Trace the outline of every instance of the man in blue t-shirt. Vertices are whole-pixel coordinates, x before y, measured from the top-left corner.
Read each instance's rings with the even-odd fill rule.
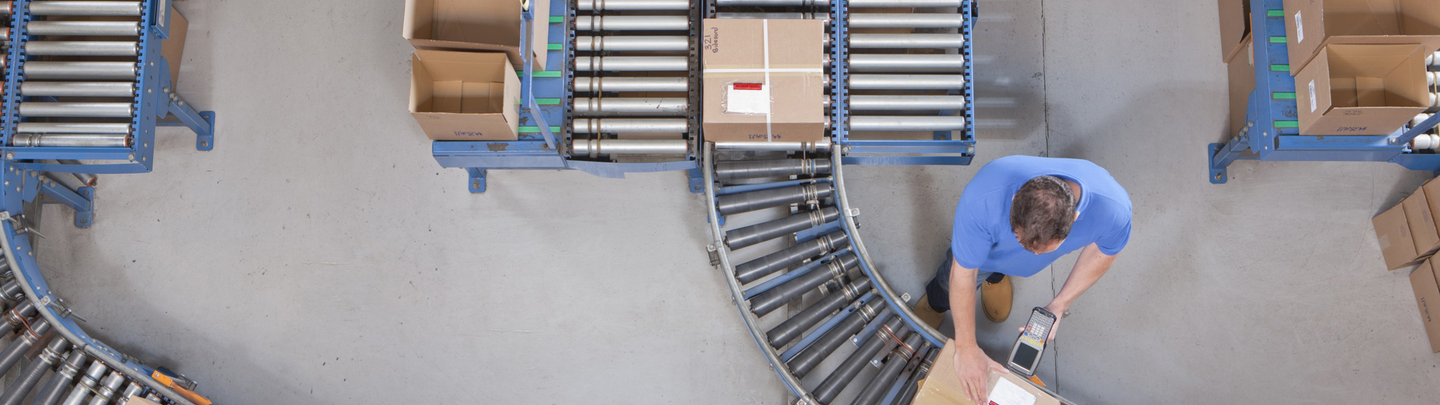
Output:
[[[1104,169],[1086,160],[1013,156],[995,160],[981,168],[964,190],[956,209],[950,251],[914,309],[918,318],[938,329],[945,311],[951,311],[954,326],[956,370],[966,394],[974,403],[984,403],[987,367],[1004,373],[1005,368],[982,352],[976,344],[972,280],[977,284],[986,317],[993,322],[1003,322],[1011,312],[1012,290],[1008,276],[1028,277],[1041,271],[1062,255],[1081,249],[1080,256],[1060,292],[1044,307],[1061,318],[1072,303],[1105,273],[1128,242],[1131,229],[1131,203],[1127,193]],[[1050,334],[1051,339],[1060,324],[1058,318]]]

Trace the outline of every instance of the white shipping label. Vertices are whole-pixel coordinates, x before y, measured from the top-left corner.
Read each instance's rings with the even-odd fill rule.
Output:
[[[1318,108],[1316,98],[1317,97],[1315,81],[1313,80],[1308,83],[1309,95],[1310,110],[1313,114]]]
[[[1008,380],[1003,378],[997,381],[996,385],[989,394],[989,405],[1034,405],[1036,401],[1036,397]]]
[[[1301,12],[1297,11],[1294,18],[1295,22],[1296,29],[1297,43],[1303,43],[1304,39],[1303,21]]]
[[[769,86],[765,86],[759,83],[731,83],[726,89],[725,112],[739,114],[770,114],[770,106],[771,102]]]

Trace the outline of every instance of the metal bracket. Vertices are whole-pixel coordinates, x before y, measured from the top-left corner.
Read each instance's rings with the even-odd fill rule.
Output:
[[[716,244],[709,244],[706,248],[710,263],[711,266],[719,266],[720,262],[718,254],[718,249]]]
[[[467,172],[469,175],[469,191],[472,193],[485,193],[487,185],[486,179],[487,175],[487,170],[476,168],[466,168]]]

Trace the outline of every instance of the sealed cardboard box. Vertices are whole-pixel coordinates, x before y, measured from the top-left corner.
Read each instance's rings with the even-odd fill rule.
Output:
[[[1256,88],[1255,66],[1253,61],[1252,40],[1248,35],[1242,42],[1242,51],[1249,54],[1231,60],[1228,64],[1230,112],[1230,134],[1235,135],[1245,128],[1247,121],[1247,113],[1249,98]]]
[[[1319,53],[1326,45],[1345,44],[1422,44],[1428,53],[1440,48],[1440,2],[1433,0],[1284,0],[1284,6],[1290,68],[1292,74],[1297,74],[1315,60]]]
[[[1428,336],[1433,353],[1440,353],[1440,282],[1436,282],[1440,275],[1436,272],[1434,260],[1422,264],[1411,273],[1410,278],[1419,309],[1421,318]]]
[[[1225,62],[1229,63],[1248,45],[1244,42],[1251,36],[1250,9],[1250,2],[1246,0],[1218,0],[1219,15],[1222,51],[1222,57]]]
[[[1374,217],[1372,221],[1380,248],[1388,270],[1394,270],[1414,265],[1420,260],[1419,254],[1416,250],[1402,204],[1385,211]]]
[[[1331,45],[1324,48],[1312,63],[1295,76],[1299,114],[1299,130],[1302,135],[1387,135],[1396,131],[1430,106],[1430,95],[1427,84],[1425,57],[1432,53],[1418,45]]]
[[[520,53],[523,9],[521,0],[406,0],[402,34],[416,49],[438,49],[499,51],[507,53],[513,66],[522,67],[522,62]],[[548,21],[550,1],[531,1],[530,5],[535,6],[532,47],[531,51],[535,58],[535,70],[545,70],[549,28]]]
[[[429,138],[439,140],[493,141],[518,139],[518,112],[520,85],[506,54],[424,50],[416,50],[412,58],[412,85],[409,103],[410,111]]]
[[[912,404],[917,405],[976,405],[964,396],[954,365],[954,340],[948,342],[935,359],[929,374],[918,390]],[[989,396],[989,405],[1059,405],[1060,401],[1021,377],[1013,374],[989,371],[986,391]]]
[[[1436,248],[1440,246],[1440,235],[1437,231],[1427,194],[1423,189],[1418,189],[1410,196],[1404,199],[1401,204],[1405,213],[1410,233],[1419,256],[1428,256],[1435,253]]]
[[[817,142],[825,138],[826,123],[824,58],[825,22],[816,20],[708,19],[704,21],[702,63],[704,80],[703,125],[705,139],[714,142]]]

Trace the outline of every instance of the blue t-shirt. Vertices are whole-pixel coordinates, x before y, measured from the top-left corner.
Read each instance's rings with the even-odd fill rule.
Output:
[[[1117,255],[1127,244],[1131,232],[1132,205],[1127,193],[1106,170],[1086,160],[1021,156],[1011,156],[995,160],[982,167],[964,190],[956,209],[951,244],[954,259],[960,266],[1021,277],[1028,277],[1041,271],[1059,257],[1094,243],[1107,255]],[[1077,211],[1079,215],[1066,239],[1056,251],[1041,256],[1026,250],[1018,241],[1010,225],[1011,200],[1025,182],[1042,175],[1051,175],[1079,183],[1081,193]]]

